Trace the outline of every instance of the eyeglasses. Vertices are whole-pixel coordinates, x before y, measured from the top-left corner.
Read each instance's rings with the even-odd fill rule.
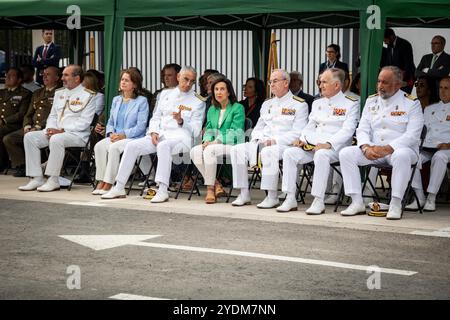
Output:
[[[431,42],[431,45],[439,45],[442,43],[440,42]]]
[[[268,81],[269,85],[275,84],[281,81],[287,80],[285,79],[273,79],[275,80],[270,80]]]
[[[183,76],[182,80],[187,83],[194,84],[195,84],[196,80],[197,79],[191,79],[184,77]]]

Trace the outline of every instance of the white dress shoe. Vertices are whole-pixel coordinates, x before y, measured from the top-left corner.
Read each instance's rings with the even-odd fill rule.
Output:
[[[106,193],[102,195],[101,194],[101,199],[109,199],[124,198],[126,197],[126,193],[124,189],[120,190],[117,189],[113,187]]]
[[[351,203],[349,207],[341,212],[341,215],[344,216],[352,216],[360,214],[366,214],[365,205],[363,204],[359,204]]]
[[[428,199],[427,199],[423,208],[425,212],[426,211],[435,211],[436,209],[436,207],[435,202]]]
[[[278,206],[279,206],[279,202],[278,198],[273,199],[268,196],[266,196],[264,200],[261,203],[257,204],[257,207],[261,209],[267,209],[274,208]]]
[[[406,209],[404,210],[411,211],[415,211],[419,210],[419,207],[415,198],[414,198],[413,202],[412,202],[404,208]],[[420,206],[423,207],[425,201],[421,200],[419,200]]]
[[[18,187],[19,190],[24,191],[31,191],[35,190],[39,187],[40,187],[45,184],[45,181],[43,180],[35,179],[31,179],[26,185]]]
[[[316,198],[315,197],[312,204],[305,212],[306,214],[311,215],[319,215],[325,212],[325,207],[324,202]]]
[[[101,195],[101,193],[100,192],[104,190],[102,189],[96,189],[92,191],[91,194],[94,195]]]
[[[41,186],[37,188],[37,191],[42,192],[49,192],[53,191],[60,190],[60,186],[58,182],[54,182],[53,180],[49,179],[48,179],[46,183]]]
[[[401,219],[402,214],[402,210],[401,206],[396,206],[390,205],[389,210],[386,216],[387,219],[390,220],[397,220]]]
[[[169,194],[166,192],[157,192],[155,196],[149,201],[152,203],[160,203],[165,202],[169,200]]]
[[[338,199],[338,196],[336,195],[330,195],[325,198],[324,203],[328,205],[335,205]]]
[[[250,197],[246,198],[243,198],[242,195],[239,195],[236,200],[235,199],[232,203],[232,206],[242,206],[251,204],[251,199]]]
[[[281,206],[277,207],[276,211],[277,210],[279,212],[283,212],[296,211],[298,210],[298,206],[297,201],[295,198],[286,198],[286,199],[282,204]]]

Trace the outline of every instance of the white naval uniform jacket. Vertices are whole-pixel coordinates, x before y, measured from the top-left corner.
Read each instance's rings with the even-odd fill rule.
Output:
[[[84,87],[81,84],[71,90],[64,88],[59,89],[55,91],[55,93],[52,108],[48,117],[45,131],[49,128],[64,129],[65,132],[72,133],[80,137],[83,141],[87,142],[90,134],[90,128],[96,109],[94,97],[96,93]]]
[[[399,148],[410,148],[419,154],[419,149],[420,137],[424,123],[423,114],[419,100],[400,90],[387,100],[383,99],[377,94],[367,98],[363,113],[357,131],[357,135],[358,147],[365,144],[372,145],[389,145],[395,150]]]
[[[350,145],[358,123],[360,110],[360,106],[359,102],[356,98],[344,95],[341,91],[330,98],[321,98],[313,102],[311,113],[309,117],[309,121],[302,133],[300,140],[315,145],[318,143],[330,143],[334,150],[338,151],[344,147]]]
[[[149,123],[147,134],[156,133],[162,138],[168,139],[173,138],[184,140],[186,145],[191,145],[193,139],[200,135],[205,109],[205,104],[204,99],[192,90],[188,92],[181,92],[177,86],[176,88],[161,91],[159,99],[157,103],[152,117]],[[177,121],[173,117],[172,112],[178,112],[181,110],[181,116],[183,120],[182,126],[178,125]]]
[[[276,143],[280,145],[290,145],[294,140],[298,138],[302,130],[306,126],[308,115],[308,106],[305,100],[293,95],[289,90],[283,97],[279,98],[277,97],[267,100],[262,104],[260,112],[260,117],[251,134],[251,141],[259,140],[263,142],[270,139],[276,140]]]
[[[441,100],[440,102],[429,106],[425,108],[424,113],[424,119],[427,130],[426,138],[425,138],[423,146],[431,148],[436,148],[438,144],[450,142],[450,102],[445,104]]]

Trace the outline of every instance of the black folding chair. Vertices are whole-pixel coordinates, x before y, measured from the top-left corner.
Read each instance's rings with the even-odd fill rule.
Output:
[[[379,170],[383,169],[392,171],[392,166],[388,165],[383,165],[371,164],[366,166],[362,166],[363,170],[365,170],[364,180],[362,190],[364,190],[368,182],[370,187],[375,195],[375,199],[379,202],[381,200],[389,200],[389,197],[380,197],[375,187],[372,183],[369,178],[369,173],[371,168],[375,168]],[[418,165],[418,161],[414,164],[410,166],[412,171],[402,200],[402,214],[407,203],[409,199],[413,196],[417,203],[419,208],[419,212],[423,215],[423,211],[417,196],[413,190],[412,185],[413,178]],[[420,136],[419,155],[423,147],[423,143],[425,139],[427,130],[426,126],[424,126]]]

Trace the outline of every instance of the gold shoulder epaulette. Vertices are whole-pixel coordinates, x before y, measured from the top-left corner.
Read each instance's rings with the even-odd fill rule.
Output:
[[[302,102],[302,103],[306,101],[302,98],[294,95],[293,94],[293,99],[297,101]]]
[[[200,100],[204,102],[206,102],[207,98],[200,95],[201,94],[195,93],[195,96]]]
[[[374,93],[376,94],[373,94],[369,96],[368,97],[368,98],[372,98],[378,96],[378,93]]]
[[[350,100],[354,102],[357,101],[358,101],[358,99],[352,96],[346,95],[345,97]]]
[[[417,97],[409,94],[407,93],[405,93],[404,96],[413,101],[417,100]]]
[[[85,91],[91,94],[96,94],[96,92],[87,88],[84,88]]]

